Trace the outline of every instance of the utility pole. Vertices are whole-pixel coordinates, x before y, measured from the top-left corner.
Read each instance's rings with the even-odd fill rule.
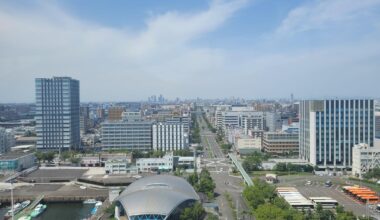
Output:
[[[11,208],[12,216],[12,220],[14,220],[14,205],[13,190],[13,183],[11,179]]]

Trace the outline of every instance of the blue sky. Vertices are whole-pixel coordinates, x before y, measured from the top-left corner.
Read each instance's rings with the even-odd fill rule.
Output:
[[[380,65],[380,0],[289,0],[285,1],[269,0],[169,0],[165,1],[149,0],[134,1],[68,0],[44,1],[40,0],[16,1],[0,1],[0,102],[34,102],[34,77],[70,76],[81,81],[81,101],[112,101],[143,100],[153,94],[161,94],[169,98],[186,98],[201,97],[208,98],[239,97],[252,99],[289,97],[291,92],[300,98],[349,97],[379,97]]]

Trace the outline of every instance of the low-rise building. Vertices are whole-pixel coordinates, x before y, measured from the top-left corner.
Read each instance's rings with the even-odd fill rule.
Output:
[[[27,153],[21,152],[12,152],[0,155],[0,173],[17,172],[33,167],[36,163],[36,158],[34,154],[35,153],[25,152]]]
[[[17,136],[15,142],[16,140],[15,144],[18,145],[36,145],[37,137],[35,136],[28,137],[22,136]]]
[[[106,174],[138,174],[138,168],[134,166],[131,166],[131,165],[127,160],[123,159],[112,159],[114,160],[109,160],[105,162],[105,170]]]
[[[380,146],[370,147],[366,144],[362,143],[362,144],[355,145],[353,148],[352,159],[352,175],[361,178],[363,177],[361,176],[370,170],[377,167],[380,167]]]
[[[188,156],[190,157],[173,156],[173,152],[169,152],[166,154],[161,158],[140,158],[136,160],[136,168],[137,166],[139,172],[145,172],[166,171],[172,171],[177,167],[181,167],[187,169],[193,169],[194,167],[195,166],[200,167],[201,165],[201,161],[199,157],[196,158]]]
[[[173,155],[171,154],[166,154],[164,157],[160,158],[140,158],[136,160],[136,165],[138,169],[138,172],[145,172],[164,171],[172,171],[174,166],[173,159]]]
[[[195,160],[194,157],[190,156],[187,157],[175,156],[173,158],[174,163],[174,167],[180,166],[189,169],[193,169],[195,165],[196,166],[199,168],[201,166],[201,162],[199,157],[195,157],[197,158]]]
[[[237,138],[235,143],[235,147],[238,153],[242,155],[246,154],[250,154],[256,151],[261,151],[261,138],[253,138],[249,136],[243,136],[238,138]]]
[[[132,154],[120,153],[101,153],[97,155],[83,155],[79,158],[81,158],[81,166],[90,167],[105,166],[105,165],[107,161],[118,160],[124,160],[128,162],[126,163],[131,163],[132,161]]]
[[[298,133],[276,132],[265,132],[263,136],[262,145],[263,148],[265,152],[272,154],[280,155],[287,154],[297,154],[299,151],[299,135]]]

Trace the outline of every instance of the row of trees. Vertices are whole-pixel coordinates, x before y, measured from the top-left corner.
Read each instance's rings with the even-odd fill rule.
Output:
[[[191,128],[190,142],[193,143],[199,143],[201,142],[200,133],[199,123],[198,122],[195,114],[192,114],[191,119],[193,123],[193,124]]]
[[[364,178],[367,179],[380,179],[380,167],[376,167],[378,168],[374,168],[363,175]]]
[[[208,170],[204,169],[203,168],[201,172],[198,176],[198,173],[194,172],[193,174],[189,175],[187,179],[188,181],[194,188],[197,192],[201,192],[207,195],[209,199],[213,199],[214,197],[215,184]]]
[[[232,144],[228,143],[222,143],[220,146],[225,154],[232,148]]]
[[[289,163],[277,163],[274,168],[275,171],[284,172],[312,172],[314,171],[314,167],[310,165],[301,165]]]
[[[154,151],[146,151],[144,152],[136,150],[133,150],[132,152],[133,158],[137,159],[140,158],[157,158],[162,157],[166,154],[164,153],[166,152],[158,150]],[[173,155],[176,156],[191,156],[194,154],[188,149],[181,149],[179,150],[173,151]]]
[[[246,157],[243,162],[242,165],[244,169],[248,172],[262,170],[262,162],[269,159],[269,155],[259,152],[254,152]],[[314,171],[314,167],[310,165],[301,165],[289,163],[277,163],[274,168],[275,171],[280,172],[312,172]]]
[[[44,162],[52,162],[55,158],[57,154],[57,152],[51,151],[46,152],[38,151],[35,154],[36,157],[39,163]],[[62,151],[60,155],[60,160],[66,162],[68,159],[71,163],[75,164],[79,164],[81,160],[79,157],[76,157],[77,153],[78,152],[72,151]]]
[[[204,120],[205,120],[206,123],[208,127],[208,129],[214,133],[218,132],[217,131],[217,129],[213,127],[207,118],[204,112],[202,115]]]
[[[320,220],[353,220],[357,219],[355,215],[351,212],[346,212],[342,206],[338,206],[335,211],[329,210],[324,210],[319,204],[313,213],[311,210],[305,211],[299,211],[293,208],[282,198],[277,196],[275,191],[275,187],[265,182],[258,179],[254,179],[254,186],[250,186],[245,188],[243,192],[243,196],[247,202],[250,209],[250,213],[255,216],[257,220],[266,220],[270,219],[287,220],[307,220],[311,219]]]
[[[42,161],[43,162],[52,162],[54,160],[55,156],[55,152],[52,151],[46,152],[37,151],[35,154],[36,157],[39,163]]]

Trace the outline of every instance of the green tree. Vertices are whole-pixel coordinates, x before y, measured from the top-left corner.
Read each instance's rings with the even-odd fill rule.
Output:
[[[164,156],[165,154],[165,152],[160,150],[156,151],[153,151],[151,157],[154,158],[160,158]]]
[[[254,210],[260,205],[264,204],[264,203],[273,201],[276,196],[274,186],[267,184],[267,183],[256,178],[256,179],[253,180],[254,184],[253,186],[249,186],[244,189],[243,194],[243,195],[247,201],[250,207]]]
[[[203,168],[199,176],[199,183],[197,188],[199,192],[202,192],[208,195],[209,199],[212,199],[214,195],[215,184],[208,170],[204,169]]]
[[[72,157],[72,153],[69,151],[65,151],[61,153],[60,159],[64,161],[65,161],[71,157]]]
[[[43,158],[49,162],[53,161],[55,157],[55,152],[51,151],[50,152],[44,153],[44,157]]]
[[[278,163],[274,166],[274,170],[281,172],[287,171],[287,164],[282,162],[279,163]]]
[[[274,205],[267,203],[268,204],[263,204],[259,206],[258,207],[255,211],[255,216],[257,220],[284,220],[285,218],[284,219],[285,214],[283,210]]]
[[[70,160],[71,163],[75,164],[79,164],[81,162],[81,158],[75,157],[71,157]]]
[[[218,216],[210,213],[207,213],[207,217],[206,220],[217,220],[220,218]]]
[[[37,151],[35,154],[36,158],[37,159],[39,164],[40,164],[40,163],[44,158],[44,156],[42,152],[41,151]]]
[[[205,213],[205,211],[201,204],[198,202],[197,202],[192,206],[184,209],[180,216],[180,220],[199,220],[203,219],[203,217]]]
[[[254,152],[254,153],[246,157],[242,165],[245,170],[249,172],[252,171],[256,171],[261,169],[263,159],[263,155],[262,154],[258,152]]]
[[[196,188],[198,183],[198,174],[194,172],[193,174],[189,175],[187,179],[190,184],[194,187]]]

